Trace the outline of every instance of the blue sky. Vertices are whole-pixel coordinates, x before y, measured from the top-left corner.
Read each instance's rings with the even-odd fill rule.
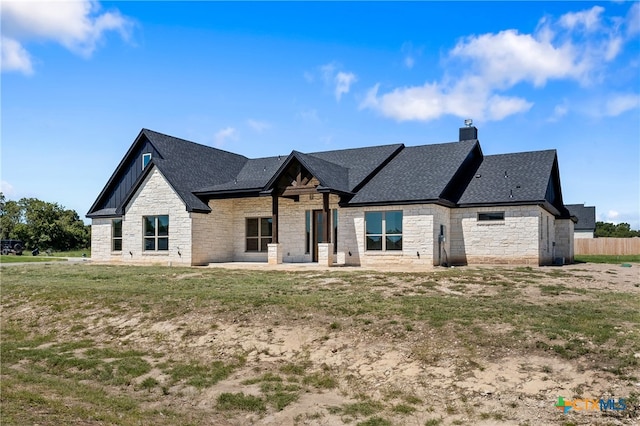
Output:
[[[155,2],[2,2],[1,189],[10,200],[33,196],[85,214],[142,127],[253,157],[287,154],[294,149],[307,152],[403,142],[406,146],[455,141],[465,118],[473,118],[485,155],[556,148],[558,152],[564,202],[596,205],[598,220],[630,223],[634,229],[640,228],[640,2],[355,2],[279,3]]]

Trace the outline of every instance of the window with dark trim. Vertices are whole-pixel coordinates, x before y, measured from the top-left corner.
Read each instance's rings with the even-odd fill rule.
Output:
[[[144,153],[142,157],[142,168],[144,169],[150,161],[152,157],[152,154],[150,153]]]
[[[403,211],[386,211],[384,212],[365,212],[365,224],[366,250],[371,251],[398,251],[402,250],[402,231]]]
[[[306,209],[305,214],[305,254],[309,254],[310,252],[311,240],[311,211]]]
[[[122,219],[112,219],[112,251],[122,251]]]
[[[337,253],[338,246],[337,241],[338,243],[337,233],[338,235],[338,210],[333,208],[332,213],[332,219],[333,237],[332,242],[333,240],[334,253]]]
[[[168,242],[169,240],[169,215],[159,215],[157,216],[143,216],[143,229],[144,251],[167,251],[169,246]]]
[[[504,220],[504,211],[500,211],[502,212],[488,212],[478,213],[478,221],[499,221]]]
[[[268,244],[272,242],[272,217],[267,217],[263,218],[246,218],[246,252],[266,252],[268,249]]]

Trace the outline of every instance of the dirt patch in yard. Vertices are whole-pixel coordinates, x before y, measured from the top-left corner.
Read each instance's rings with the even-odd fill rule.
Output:
[[[351,303],[325,307],[332,297],[285,309],[255,300],[248,304],[210,300],[204,303],[189,295],[179,300],[163,295],[163,302],[127,302],[126,298],[107,307],[94,299],[95,306],[69,305],[62,311],[34,296],[7,303],[3,297],[3,327],[30,324],[40,335],[55,334],[55,343],[91,340],[93,346],[73,349],[76,359],[91,357],[91,348],[113,348],[140,352],[149,369],[128,382],[105,385],[107,392],[126,394],[139,401],[141,409],[156,413],[173,412],[195,424],[240,425],[297,425],[378,424],[414,425],[457,424],[493,425],[594,424],[638,424],[640,385],[640,343],[638,316],[632,313],[616,324],[599,323],[613,327],[605,337],[587,327],[590,316],[579,310],[626,295],[637,301],[640,294],[639,265],[627,268],[616,265],[582,264],[558,268],[514,267],[463,268],[396,274],[380,271],[361,272],[354,280],[347,272],[310,272],[299,277],[297,291],[310,297],[333,292],[335,299],[350,296]],[[563,410],[556,407],[559,396],[566,400],[626,398],[627,410]],[[576,306],[575,319],[585,324],[556,329],[535,312],[557,305]],[[207,383],[179,373],[178,365],[230,366],[229,373]],[[168,276],[168,281],[195,284],[208,279],[209,269]],[[287,293],[286,286],[261,290],[268,301]],[[523,308],[500,310],[495,303],[517,299]],[[368,281],[375,298],[363,299],[359,283]],[[33,362],[22,360],[10,363],[9,368],[23,372]],[[452,304],[440,314],[432,316],[427,300],[441,306]],[[222,409],[221,395],[236,396],[231,409]],[[468,314],[463,309],[473,303],[481,306]],[[550,310],[549,321],[562,312]],[[378,313],[376,306],[384,306],[386,310]],[[259,405],[248,409],[250,401]],[[172,303],[180,305],[171,312]]]

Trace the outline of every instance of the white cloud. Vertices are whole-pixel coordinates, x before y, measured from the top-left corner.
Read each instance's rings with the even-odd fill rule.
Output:
[[[603,113],[607,116],[617,116],[625,112],[640,107],[640,96],[637,94],[622,94],[620,95],[616,95],[607,100],[605,104],[605,109]]]
[[[355,74],[348,72],[349,73],[343,72],[338,72],[335,78],[335,92],[336,100],[340,101],[342,95],[348,93],[351,85],[357,81],[357,78]]]
[[[532,83],[535,87],[541,87],[551,78],[579,77],[584,71],[583,66],[577,59],[576,54],[570,44],[555,46],[548,41],[541,39],[529,34],[520,34],[515,30],[508,30],[495,34],[486,34],[476,37],[471,37],[463,42],[458,43],[451,52],[451,56],[470,60],[475,74],[482,76],[485,82],[496,88],[508,88],[523,81]]]
[[[1,36],[1,62],[2,70],[11,71],[17,71],[28,75],[33,73],[32,61],[28,52],[17,41],[7,37]]]
[[[404,42],[401,48],[401,51],[404,56],[403,61],[404,66],[409,69],[412,69],[416,61],[415,57],[421,54],[421,49],[415,50],[411,42]]]
[[[249,119],[248,118],[247,123],[255,132],[261,133],[266,130],[270,128],[271,128],[271,124],[265,121],[253,120],[254,119]]]
[[[325,86],[330,87],[333,91],[335,97],[338,102],[340,101],[343,94],[349,93],[351,87],[357,80],[357,76],[351,72],[340,71],[341,67],[339,63],[333,62],[326,64],[319,67],[320,74]],[[308,82],[312,82],[313,80],[312,76],[305,73],[305,78]]]
[[[626,30],[627,36],[632,36],[636,34],[640,33],[640,2],[634,2],[631,7],[626,17]]]
[[[555,122],[557,121],[568,113],[569,109],[568,103],[566,99],[560,104],[557,104],[554,108],[554,110],[553,115],[547,120],[551,122]]]
[[[227,127],[217,132],[214,136],[214,143],[215,147],[220,148],[224,146],[230,140],[237,140],[238,137],[236,129],[232,127]]]
[[[604,8],[600,6],[595,6],[590,9],[578,12],[571,12],[564,15],[560,18],[559,23],[562,26],[570,30],[574,30],[578,27],[582,27],[587,32],[593,31],[599,28],[601,21],[601,15],[604,11]]]
[[[15,195],[15,191],[13,185],[12,185],[8,182],[4,180],[0,180],[0,192],[2,192],[7,198],[12,196]]]
[[[315,124],[321,122],[321,120],[318,113],[316,109],[306,109],[308,110],[303,110],[299,112],[298,111],[297,118],[298,118],[305,123],[311,124],[311,123]]]
[[[45,1],[41,2],[27,1],[5,1],[1,3],[3,46],[3,59],[5,55],[5,38],[11,40],[16,43],[7,45],[12,52],[21,51],[22,67],[7,68],[3,63],[3,69],[20,71],[25,72],[33,67],[24,44],[33,40],[45,41],[49,40],[60,44],[69,50],[86,58],[90,57],[104,37],[107,32],[114,31],[118,32],[123,39],[127,41],[133,22],[116,11],[101,12],[99,2],[92,0],[76,0],[74,1]]]
[[[462,80],[455,86],[451,88],[447,88],[437,83],[428,83],[422,86],[398,88],[391,92],[378,96],[379,85],[374,86],[367,94],[359,108],[369,108],[377,110],[385,116],[401,121],[407,121],[411,120],[424,121],[434,120],[446,114],[457,116],[463,118],[473,117],[479,119],[500,120],[507,116],[529,110],[533,104],[521,98],[492,95],[481,85],[476,85],[472,79]]]
[[[529,100],[508,94],[517,85],[528,84],[536,88],[543,88],[550,80],[570,80],[586,86],[603,79],[603,71],[607,63],[618,57],[626,40],[620,33],[620,18],[612,18],[606,21],[602,17],[604,9],[598,5],[587,10],[565,14],[556,20],[546,17],[540,20],[539,25],[533,33],[525,34],[513,29],[492,33],[470,36],[459,41],[445,56],[451,71],[439,80],[426,82],[422,85],[392,88],[385,93],[380,93],[380,84],[375,84],[367,93],[359,108],[375,110],[385,116],[399,121],[410,120],[426,121],[436,119],[443,115],[454,115],[459,117],[492,120],[501,120],[511,115],[528,111],[534,104]],[[614,114],[634,107],[635,101],[629,98],[618,98],[606,106],[607,114]],[[552,119],[557,119],[566,114],[566,107],[556,107]],[[640,17],[640,12],[629,11],[629,16],[637,13]],[[403,44],[403,51],[410,49]],[[637,4],[630,8],[636,10]]]

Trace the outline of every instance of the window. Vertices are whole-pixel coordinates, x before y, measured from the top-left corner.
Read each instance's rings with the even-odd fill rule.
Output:
[[[246,218],[246,252],[267,252],[267,244],[272,243],[272,217],[266,218]]]
[[[333,241],[332,239],[334,250],[334,254],[337,253],[337,248],[338,248],[337,244],[338,240],[337,236],[338,228],[338,213],[337,209],[333,209],[332,212],[332,217],[333,237]]]
[[[366,212],[365,215],[366,250],[391,251],[397,251],[402,250],[402,225],[403,211],[387,211],[385,212]]]
[[[487,212],[483,213],[478,213],[478,221],[495,221],[504,220],[504,212]]]
[[[122,251],[122,219],[112,219],[112,251]]]
[[[305,254],[306,254],[310,253],[311,239],[311,211],[306,209],[305,214]]]
[[[167,251],[169,246],[168,242],[169,240],[169,215],[162,215],[160,216],[147,216],[143,217],[144,251]]]
[[[152,156],[152,154],[150,153],[144,153],[142,157],[142,169],[144,169],[150,161]]]

